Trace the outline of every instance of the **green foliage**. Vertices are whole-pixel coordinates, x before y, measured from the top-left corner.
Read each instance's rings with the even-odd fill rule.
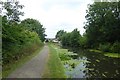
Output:
[[[30,24],[31,24],[30,28],[25,28],[30,26],[26,26],[29,24],[27,23],[22,24],[20,21],[20,20],[19,16],[24,14],[18,10],[23,8],[23,5],[19,5],[19,2],[12,2],[14,3],[9,2],[5,2],[2,4],[4,11],[6,11],[6,14],[2,15],[2,49],[3,65],[4,65],[15,62],[15,61],[19,60],[22,56],[27,55],[29,55],[36,50],[37,50],[38,47],[42,46],[42,42],[41,41],[42,39],[40,35],[41,35],[41,33],[44,33],[44,29],[43,27],[37,20],[31,19]],[[38,29],[38,33],[37,31]],[[40,36],[40,39],[39,37]]]
[[[66,49],[59,49],[58,52],[59,52],[59,56],[62,61],[66,60],[70,60],[71,59],[70,55]]]
[[[79,43],[80,39],[81,36],[78,30],[76,29],[75,29],[71,32],[70,41],[71,47],[77,48],[78,46],[79,48],[80,42]]]
[[[62,37],[66,32],[63,30],[59,30],[61,31],[58,31],[55,37],[60,41]]]
[[[97,2],[91,5],[89,5],[89,9],[88,9],[86,17],[87,21],[86,25],[85,27],[89,43],[91,43],[88,45],[96,44],[102,42],[110,42],[110,43],[120,39],[120,36],[117,34],[120,34],[120,26],[118,26],[119,22],[120,21],[118,17],[119,15],[118,9],[117,8],[119,7],[117,7],[119,3],[111,3],[113,2],[109,3],[110,2],[103,3]]]
[[[99,45],[99,49],[104,52],[106,52],[110,51],[110,43],[104,43],[106,44],[101,44]]]
[[[120,54],[118,53],[110,53],[108,52],[104,54],[106,56],[116,58],[120,58]]]
[[[120,42],[116,41],[116,42],[112,44],[108,43],[102,44],[99,45],[99,50],[103,51],[104,52],[109,52],[120,53]]]
[[[19,57],[25,54],[27,53],[23,52],[21,54],[21,50],[25,49],[25,47],[29,47],[30,45],[30,47],[34,45],[32,44],[39,44],[41,43],[38,36],[35,32],[31,32],[27,30],[25,30],[21,28],[20,28],[17,26],[13,26],[6,28],[4,26],[3,31],[2,41],[3,39],[2,43],[3,43],[2,47],[3,53],[2,52],[3,58],[3,63],[5,64],[11,62],[13,60],[17,60],[18,58]],[[32,52],[32,47],[31,50]]]
[[[98,48],[103,51],[118,52],[118,48],[114,46],[119,46],[120,38],[119,33],[120,35],[120,17],[119,13],[120,7],[120,2],[102,2],[104,3],[98,2],[94,2],[93,4],[89,5],[88,4],[88,8],[86,17],[87,21],[85,27],[84,27],[86,30],[85,34],[86,36],[86,43],[85,45],[89,48],[93,48],[98,49]],[[118,43],[115,42],[118,41]]]
[[[111,47],[111,51],[113,52],[120,53],[120,42],[117,41],[114,43],[113,44]]]
[[[69,33],[65,33],[61,38],[61,40],[62,46],[66,46],[64,47],[70,46],[70,38],[71,34]]]
[[[87,38],[84,34],[81,38],[80,36],[80,47],[83,48],[87,48],[87,44],[86,46],[87,42]]]
[[[43,28],[43,26],[38,20],[27,18],[29,19],[26,19],[22,21],[21,22],[20,26],[25,28],[26,29],[30,31],[32,31],[36,32],[41,40],[44,41],[45,39],[45,35],[46,37],[45,32],[45,28]]]
[[[46,69],[46,70],[43,75],[42,77],[44,78],[66,78],[65,72],[63,64],[62,64],[57,52],[56,47],[55,45],[51,44],[49,44],[50,51],[49,55],[48,62]],[[58,79],[58,80],[59,80],[60,79]],[[63,80],[64,80],[65,79],[63,79]]]
[[[82,37],[80,34],[78,30],[76,29],[75,28],[72,32],[68,32],[68,33],[65,31],[61,30],[57,32],[56,37],[57,39],[58,37],[58,41],[59,39],[63,47],[67,48],[71,48],[76,49],[74,48],[78,49],[79,47],[83,48],[87,48],[87,37],[85,33]]]
[[[19,16],[24,14],[22,13],[24,12],[20,12],[19,9],[21,9],[25,6],[19,4],[19,2],[18,1],[14,2],[12,2],[6,1],[8,2],[3,2],[3,7],[6,11],[6,15],[5,15],[9,21],[15,22],[19,22],[20,21]]]
[[[37,45],[36,44],[31,44],[31,45],[25,47],[25,49],[23,49],[20,52],[29,53],[29,55],[24,55],[24,56],[21,56],[21,58],[18,60],[12,62],[11,64],[6,64],[5,66],[2,67],[2,78],[5,78],[12,73],[11,72],[12,72],[26,63],[28,61],[32,58],[35,57],[40,51],[42,49],[43,46]],[[40,46],[40,47],[39,46]],[[39,48],[38,48],[39,47]]]
[[[78,48],[80,44],[80,38],[81,36],[78,30],[76,29],[75,28],[72,32],[68,33],[64,33],[61,38],[61,42],[63,46],[67,47]]]

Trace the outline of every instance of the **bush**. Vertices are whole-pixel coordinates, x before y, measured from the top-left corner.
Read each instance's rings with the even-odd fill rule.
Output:
[[[109,52],[110,50],[110,43],[106,43],[104,44],[100,44],[99,46],[99,50],[103,51],[104,52]]]
[[[120,42],[117,41],[114,43],[113,44],[110,49],[111,49],[111,51],[116,53],[120,53]]]
[[[39,38],[38,34],[37,33],[26,30],[23,29],[23,28],[16,26],[12,26],[10,27],[3,27],[3,31],[2,42],[2,50],[3,64],[7,64],[17,60],[22,56],[24,55],[28,55],[35,51],[41,44],[42,46],[41,42],[42,43]]]

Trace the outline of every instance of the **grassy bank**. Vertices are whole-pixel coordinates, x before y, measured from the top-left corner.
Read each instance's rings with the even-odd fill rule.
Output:
[[[49,46],[50,51],[47,65],[46,66],[45,72],[42,77],[45,78],[66,78],[64,68],[59,57],[57,52],[55,48],[56,48],[54,44],[48,44]]]
[[[20,67],[28,61],[38,54],[43,47],[43,44],[40,45],[42,46],[36,46],[36,48],[33,52],[32,50],[29,55],[25,55],[21,57],[20,58],[19,60],[15,61],[14,62],[3,66],[2,73],[2,77],[5,78],[6,77],[16,69]],[[34,45],[33,47],[35,47]],[[29,48],[29,50],[30,50],[30,49]]]
[[[116,53],[104,52],[103,52],[99,50],[90,49],[89,51],[93,52],[102,53],[106,56],[116,58],[120,58],[120,54]]]

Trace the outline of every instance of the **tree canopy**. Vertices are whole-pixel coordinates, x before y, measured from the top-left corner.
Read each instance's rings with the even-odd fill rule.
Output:
[[[64,30],[59,30],[56,34],[56,36],[55,37],[60,41],[62,37],[63,34],[66,33]]]
[[[78,29],[74,29],[72,32],[68,33],[65,33],[63,34],[64,31],[62,30],[58,31],[56,35],[56,38],[59,37],[61,42],[63,46],[68,46],[74,48],[74,47],[87,48],[93,48],[98,49],[104,51],[115,52],[120,53],[120,35],[119,37],[120,31],[120,2],[94,2],[93,4],[89,4],[88,6],[88,10],[86,11],[87,15],[85,17],[87,21],[86,22],[84,27],[85,31],[85,33],[81,36],[77,30]]]
[[[12,2],[14,3],[8,2],[3,2],[2,5],[3,11],[5,11],[5,14],[2,14],[2,43],[2,53],[3,61],[3,65],[6,64],[13,62],[17,60],[22,56],[24,55],[28,55],[33,52],[37,49],[38,49],[38,47],[42,46],[42,42],[40,41],[44,41],[45,37],[45,28],[43,28],[43,24],[42,26],[39,21],[34,19],[26,19],[22,21],[20,20],[20,16],[23,16],[23,12],[21,12],[21,10],[23,7],[23,5],[20,5],[19,2]]]
[[[45,40],[45,35],[46,37],[45,32],[45,28],[43,28],[43,26],[38,20],[27,18],[29,19],[26,19],[22,21],[21,20],[21,25],[20,23],[21,27],[24,26],[24,28],[30,30],[28,31],[33,31],[37,33],[40,39],[43,41]]]
[[[75,29],[71,32],[67,33],[66,31],[62,30],[58,31],[56,35],[56,39],[57,37],[61,42],[62,45],[66,47],[72,47],[76,48],[79,47],[80,43],[78,42],[80,42],[80,38],[81,36],[78,30],[76,29]]]
[[[120,31],[120,20],[119,16],[120,12],[119,10],[120,8],[118,6],[120,3],[119,1],[119,3],[115,2],[102,2],[104,3],[98,2],[96,2],[91,5],[89,5],[87,12],[86,18],[87,20],[85,28],[86,30],[86,34],[88,38],[88,41],[89,45],[95,44],[94,45],[94,46],[98,46],[99,43],[107,42],[114,43],[116,41],[120,41],[120,35],[119,37]]]

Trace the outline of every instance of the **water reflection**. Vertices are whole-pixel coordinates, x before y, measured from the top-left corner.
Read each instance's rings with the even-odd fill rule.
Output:
[[[76,56],[76,59],[80,61],[82,61],[70,71],[71,70],[67,70],[66,73],[69,77],[76,78],[119,78],[120,72],[120,67],[119,62],[120,64],[120,59],[116,58],[112,58],[104,56],[103,54],[92,52],[84,51],[86,52],[82,53],[82,56],[80,52],[79,54],[81,55]],[[75,57],[74,58],[75,60]]]

